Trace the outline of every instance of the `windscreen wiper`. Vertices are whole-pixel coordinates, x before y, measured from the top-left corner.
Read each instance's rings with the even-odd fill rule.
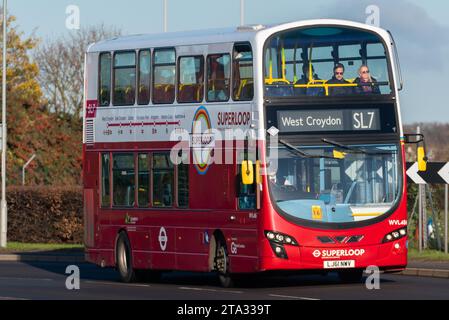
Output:
[[[390,155],[394,153],[386,151],[385,151],[375,148],[380,151],[378,152],[376,151],[372,152],[361,149],[362,148],[352,147],[348,146],[335,141],[323,138],[322,141],[323,142],[330,145],[340,148],[340,149],[348,151],[348,153],[358,154],[377,155]]]
[[[291,151],[292,151],[300,156],[304,158],[313,159],[325,159],[340,160],[340,158],[332,157],[334,156],[319,155],[315,155],[309,154],[295,147],[287,142],[283,140],[279,140],[280,143],[285,146]]]

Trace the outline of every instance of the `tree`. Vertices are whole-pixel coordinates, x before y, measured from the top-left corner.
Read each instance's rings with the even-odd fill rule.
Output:
[[[55,40],[47,42],[41,45],[36,52],[35,57],[40,69],[39,82],[43,89],[48,109],[60,115],[71,118],[77,122],[80,118],[83,106],[84,54],[89,44],[108,38],[122,34],[118,29],[108,28],[102,25],[81,29],[67,36],[63,36]]]
[[[37,44],[37,40],[33,36],[23,39],[23,33],[19,31],[15,23],[16,20],[14,16],[8,16],[7,21],[8,30],[7,35],[7,107],[8,139],[7,168],[8,182],[17,183],[20,178],[19,169],[35,150],[33,145],[30,141],[31,136],[35,135],[35,130],[44,123],[37,114],[41,113],[40,107],[42,99],[42,93],[37,78],[39,71],[37,64],[31,61],[29,53]],[[0,33],[0,40],[3,41],[3,20],[1,20]],[[0,78],[1,78],[3,70],[0,70]],[[0,57],[0,63],[2,63],[2,57]]]
[[[21,168],[34,152],[37,156],[27,170],[27,185],[45,184],[58,185],[79,185],[81,181],[82,149],[82,125],[52,112],[46,107],[42,91],[38,81],[39,69],[36,63],[31,58],[31,51],[36,48],[38,41],[34,36],[25,38],[18,28],[15,17],[9,15],[8,19],[7,60],[7,115],[8,129],[7,178],[8,185],[21,184]],[[3,31],[0,26],[0,40]]]

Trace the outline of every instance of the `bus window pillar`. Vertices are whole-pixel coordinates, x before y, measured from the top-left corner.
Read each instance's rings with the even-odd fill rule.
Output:
[[[325,185],[326,178],[325,180],[326,176],[325,160],[326,159],[322,158],[320,160],[320,192],[324,192],[322,191],[326,190],[326,183]]]

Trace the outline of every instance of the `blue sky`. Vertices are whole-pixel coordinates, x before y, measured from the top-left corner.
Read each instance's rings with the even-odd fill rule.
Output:
[[[437,0],[319,0],[310,1],[285,0],[246,0],[245,22],[251,24],[258,23],[267,24],[314,18],[341,18],[364,22],[366,18],[365,9],[368,5],[377,5],[380,9],[380,19],[381,27],[388,29],[394,34],[399,47],[405,81],[405,88],[401,94],[403,119],[407,123],[418,121],[430,121],[449,122],[449,105],[446,93],[448,92],[446,75],[449,71],[449,5],[449,1]],[[94,25],[102,23],[121,28],[125,34],[162,32],[163,28],[162,11],[162,0],[129,0],[125,1],[109,0],[9,0],[9,11],[17,17],[17,23],[26,34],[34,33],[43,40],[71,32],[65,28],[66,10],[67,5],[77,5],[80,9],[82,26]],[[169,6],[168,31],[175,31],[234,26],[240,23],[240,0],[168,0]]]

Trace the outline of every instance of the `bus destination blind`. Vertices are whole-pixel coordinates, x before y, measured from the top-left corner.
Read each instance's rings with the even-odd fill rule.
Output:
[[[381,130],[380,121],[380,114],[379,109],[365,109],[361,110],[299,110],[277,111],[278,127],[281,133],[306,132],[337,131],[377,131]]]

